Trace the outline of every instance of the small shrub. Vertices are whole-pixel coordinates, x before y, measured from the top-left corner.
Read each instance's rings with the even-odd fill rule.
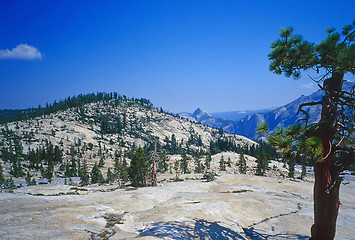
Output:
[[[206,179],[207,182],[210,182],[215,180],[216,179],[216,175],[212,170],[211,172],[207,171],[203,176],[203,179]]]

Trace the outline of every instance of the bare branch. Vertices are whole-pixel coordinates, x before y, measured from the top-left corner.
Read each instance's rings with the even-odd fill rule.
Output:
[[[339,147],[339,146],[345,137],[344,135],[342,138],[336,146],[336,148]]]
[[[305,114],[306,116],[306,118],[305,119],[301,119],[304,120],[306,121],[306,125],[308,125],[308,120],[309,116],[307,112],[305,110],[301,109],[306,106],[311,106],[318,105],[322,104],[322,101],[316,101],[318,102],[313,102],[305,103],[301,104],[298,109],[297,114],[297,116],[299,112],[301,112]]]
[[[327,159],[331,153],[332,149],[332,144],[329,140],[329,151],[327,155],[323,158],[322,159],[323,161]]]

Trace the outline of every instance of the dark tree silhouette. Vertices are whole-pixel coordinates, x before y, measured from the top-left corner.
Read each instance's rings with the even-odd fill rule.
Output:
[[[269,55],[270,62],[270,70],[277,74],[284,74],[288,77],[300,78],[301,71],[314,70],[318,77],[312,78],[324,92],[324,96],[321,101],[303,104],[299,107],[299,111],[305,114],[305,121],[307,126],[308,116],[303,107],[317,105],[322,105],[321,117],[320,121],[306,127],[305,136],[317,140],[322,148],[322,154],[314,163],[315,178],[314,193],[314,223],[311,229],[311,239],[334,239],[339,205],[339,189],[341,181],[339,173],[355,160],[354,145],[354,124],[355,100],[354,87],[349,91],[342,90],[344,79],[344,74],[349,72],[355,75],[355,19],[352,24],[344,26],[341,34],[333,28],[327,28],[328,36],[321,43],[315,44],[304,40],[301,35],[295,35],[292,28],[281,29],[280,38],[271,44],[272,51]]]

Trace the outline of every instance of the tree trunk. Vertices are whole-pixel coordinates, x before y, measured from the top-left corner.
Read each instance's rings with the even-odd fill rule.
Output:
[[[339,203],[339,192],[340,182],[341,182],[335,174],[332,174],[332,162],[331,160],[333,156],[329,156],[328,159],[322,162],[315,163],[314,167],[315,171],[314,198],[314,223],[311,229],[312,240],[324,240],[333,239],[335,235],[336,227],[336,222],[338,213]]]
[[[334,239],[335,235],[337,218],[339,205],[339,189],[341,181],[339,177],[339,170],[335,164],[334,148],[332,144],[333,139],[336,132],[335,125],[337,117],[337,107],[339,98],[337,91],[342,90],[343,78],[343,74],[333,72],[332,77],[324,81],[324,87],[325,95],[322,101],[322,106],[321,119],[319,123],[319,136],[322,140],[323,152],[323,159],[319,160],[314,163],[315,180],[314,189],[314,223],[311,229],[311,240],[327,240]]]

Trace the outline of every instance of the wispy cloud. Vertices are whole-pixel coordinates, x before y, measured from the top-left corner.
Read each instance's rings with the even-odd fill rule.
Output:
[[[307,83],[309,84],[304,84],[300,85],[300,88],[307,89],[307,90],[314,89],[315,88],[315,84],[313,83]]]
[[[18,45],[14,48],[10,50],[9,49],[1,50],[0,48],[0,59],[18,59],[29,60],[42,59],[42,55],[36,47],[28,45],[29,44],[23,43],[25,44],[20,44]]]

